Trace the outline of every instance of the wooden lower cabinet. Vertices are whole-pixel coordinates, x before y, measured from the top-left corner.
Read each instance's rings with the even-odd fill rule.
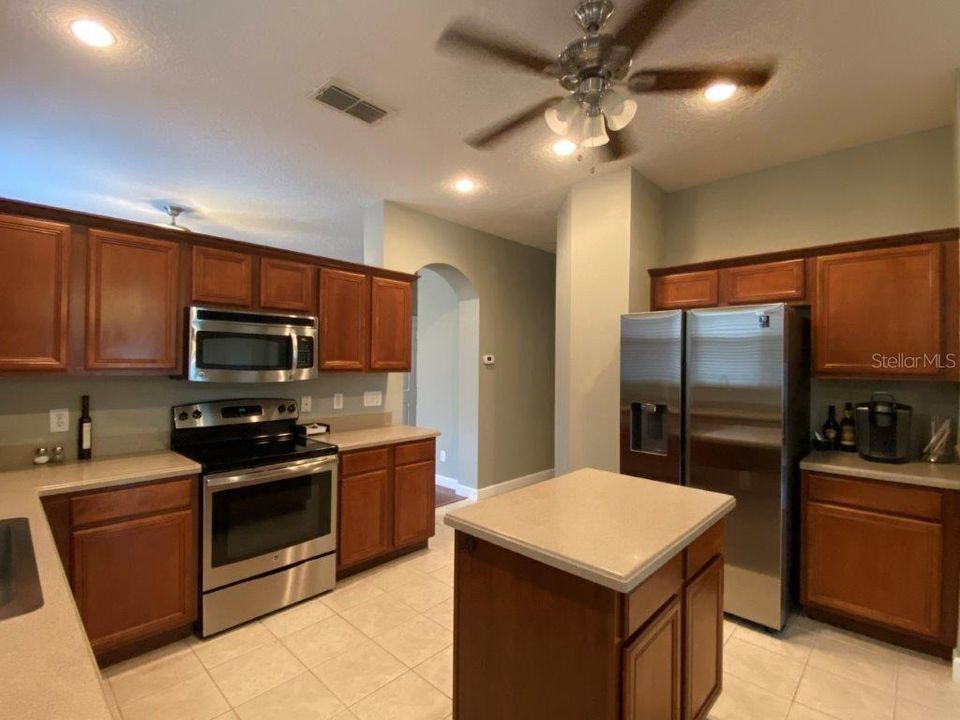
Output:
[[[722,636],[723,614],[723,556],[718,556],[685,586],[683,593],[684,619],[684,673],[685,679],[684,720],[700,720],[706,716],[722,689],[722,657],[723,645]]]
[[[936,654],[949,655],[957,636],[958,565],[960,561],[960,493],[950,491],[828,475],[804,471],[803,476],[802,568],[801,601],[806,611],[813,616],[897,643]]]
[[[340,457],[338,536],[338,570],[355,570],[391,557],[402,551],[415,548],[426,542],[435,533],[435,440],[431,439],[345,452]]]
[[[624,720],[681,720],[681,695],[682,619],[680,598],[674,598],[652,623],[635,637],[625,648],[623,662],[623,684]]]
[[[101,664],[106,664],[189,633],[197,616],[198,573],[197,556],[197,487],[195,478],[179,478],[174,480],[44,498],[45,509],[91,645]]]

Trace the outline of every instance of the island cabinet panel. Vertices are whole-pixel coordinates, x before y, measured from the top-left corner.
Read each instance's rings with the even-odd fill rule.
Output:
[[[345,476],[341,479],[339,498],[340,503],[338,556],[339,564],[344,567],[365,561],[388,552],[392,546],[391,497],[392,491],[389,473],[384,469],[351,476]]]
[[[411,282],[377,277],[371,277],[371,304],[369,370],[378,371],[407,371],[411,370],[412,324],[412,287]]]
[[[369,342],[369,313],[370,289],[368,276],[362,273],[326,268],[321,268],[320,275],[319,317],[320,321],[319,370],[362,371],[367,369]]]
[[[314,266],[271,258],[262,258],[260,262],[260,306],[265,309],[290,311],[307,313],[313,311],[315,304],[314,278],[316,273]]]
[[[3,328],[0,334],[0,370],[58,371],[67,368],[69,268],[71,234],[69,226],[64,224],[0,214],[0,314],[3,318]]]
[[[682,627],[681,602],[675,597],[649,626],[625,647],[623,663],[623,682],[624,720],[681,720],[681,688]]]
[[[243,308],[248,308],[252,306],[253,259],[251,255],[208,246],[194,245],[192,249],[191,276],[191,298],[194,303],[221,305]]]
[[[893,376],[936,377],[947,371],[936,360],[946,349],[943,323],[946,303],[942,293],[944,252],[940,242],[830,255],[817,258],[816,298],[812,331],[815,373],[824,376]],[[956,266],[948,271],[956,274]],[[954,326],[948,332],[957,333]]]
[[[777,262],[765,263],[723,268],[719,269],[720,289],[720,304],[753,304],[773,302],[799,302],[805,298],[805,259],[793,259]]]
[[[699,720],[705,718],[722,689],[722,668],[723,582],[723,557],[716,557],[685,587],[683,597],[685,630],[683,658],[685,683],[684,720]]]
[[[719,274],[717,270],[705,270],[653,277],[652,286],[652,310],[681,309],[716,306],[719,301]]]
[[[86,368],[91,369],[153,369],[174,370],[179,367],[178,338],[178,295],[179,247],[178,243],[92,229],[89,236],[86,336]]]

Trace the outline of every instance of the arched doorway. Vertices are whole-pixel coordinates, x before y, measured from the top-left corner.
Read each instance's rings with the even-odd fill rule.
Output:
[[[437,493],[438,505],[465,499],[475,499],[477,490],[479,351],[479,299],[471,282],[461,271],[447,264],[430,264],[418,270],[420,278],[416,285],[414,328],[414,365],[404,392],[405,423],[435,428],[442,433],[437,443]]]

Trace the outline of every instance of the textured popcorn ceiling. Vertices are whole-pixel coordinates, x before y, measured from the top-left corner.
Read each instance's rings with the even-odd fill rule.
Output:
[[[197,230],[342,257],[359,258],[363,206],[381,199],[394,200],[501,236],[551,249],[555,241],[555,212],[570,185],[589,176],[589,164],[552,157],[545,123],[491,153],[479,153],[460,143],[464,135],[556,90],[551,82],[452,60],[435,54],[434,41],[448,21],[468,13],[511,28],[545,50],[558,50],[575,35],[570,0],[79,0],[4,0],[0,5],[0,195],[142,220],[164,220],[156,206],[171,199],[198,209],[183,222]],[[764,93],[709,108],[700,98],[646,97],[630,130],[642,144],[641,153],[628,161],[659,185],[670,190],[952,122],[953,69],[960,65],[960,2],[947,0],[700,0],[635,61],[638,66],[763,57],[779,57],[781,71]],[[311,102],[310,92],[333,76],[397,113],[373,128]],[[119,32],[121,44],[106,53],[80,46],[65,32],[66,23],[80,14],[103,19]],[[468,198],[452,193],[448,184],[463,173],[477,179],[481,191]]]

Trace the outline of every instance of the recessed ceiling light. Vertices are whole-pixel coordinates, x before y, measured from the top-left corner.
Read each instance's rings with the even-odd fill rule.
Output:
[[[476,188],[476,183],[472,180],[468,178],[461,178],[454,183],[454,187],[458,192],[466,194],[473,192]]]
[[[77,39],[86,44],[98,48],[104,48],[112,46],[116,41],[115,36],[103,24],[91,19],[84,18],[73,21],[70,26],[71,31]]]
[[[578,145],[569,139],[564,138],[559,140],[552,145],[552,149],[555,154],[559,156],[568,156],[576,152]]]
[[[733,83],[725,81],[718,81],[707,87],[704,92],[706,99],[712,102],[722,102],[731,98],[736,93],[738,86]]]

